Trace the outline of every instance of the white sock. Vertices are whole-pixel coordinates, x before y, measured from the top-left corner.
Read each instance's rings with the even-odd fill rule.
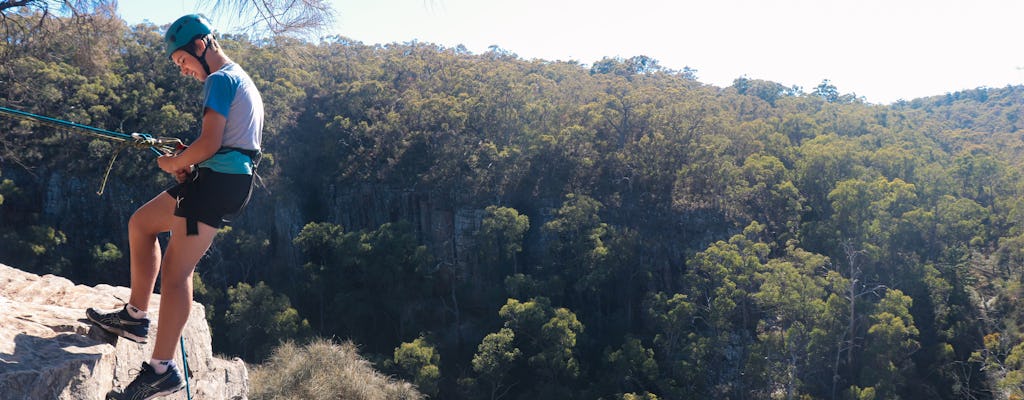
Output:
[[[166,373],[170,366],[174,365],[174,360],[163,360],[151,359],[150,364],[153,368],[156,373],[160,375]]]
[[[148,312],[140,309],[128,303],[125,307],[131,317],[137,319],[143,319],[148,317]]]

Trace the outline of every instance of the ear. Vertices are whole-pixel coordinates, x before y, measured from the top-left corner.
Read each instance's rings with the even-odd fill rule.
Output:
[[[202,38],[199,38],[195,39],[193,44],[194,44],[195,53],[198,54],[202,54],[206,47],[206,43]]]

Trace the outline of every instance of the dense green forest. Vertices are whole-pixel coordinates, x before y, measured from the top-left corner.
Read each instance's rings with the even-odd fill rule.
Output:
[[[196,271],[196,298],[206,305],[216,351],[260,364],[282,340],[351,339],[378,369],[415,383],[425,395],[447,399],[1024,399],[1024,303],[1024,184],[1021,166],[1024,87],[983,88],[878,106],[841,91],[828,81],[810,90],[742,77],[725,89],[701,83],[697,71],[665,69],[650,57],[606,58],[592,64],[528,60],[497,47],[483,54],[425,43],[368,45],[338,36],[313,43],[291,38],[220,37],[228,54],[249,72],[263,94],[267,112],[260,188],[249,208],[224,230]],[[102,140],[13,120],[0,120],[0,262],[35,272],[60,274],[84,284],[128,285],[126,221],[133,210],[173,182],[145,151],[118,152],[105,194],[94,193],[117,146]],[[0,44],[0,105],[108,129],[193,139],[198,135],[199,84],[182,76],[161,53],[162,29],[151,25],[128,26],[115,16],[96,15],[94,24],[58,26],[46,35],[11,30]]]

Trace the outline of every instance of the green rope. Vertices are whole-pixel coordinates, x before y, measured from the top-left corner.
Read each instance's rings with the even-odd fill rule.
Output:
[[[110,173],[113,165],[116,159],[119,154],[124,148],[128,147],[132,143],[125,141],[115,152],[111,158],[106,169],[101,182],[99,190],[97,191],[97,195],[102,196]]]

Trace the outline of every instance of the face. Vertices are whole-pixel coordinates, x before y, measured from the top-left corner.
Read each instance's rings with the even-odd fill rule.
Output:
[[[185,51],[183,50],[177,50],[171,54],[171,59],[180,69],[181,74],[185,76],[190,76],[202,82],[208,77],[200,62],[194,57]],[[198,54],[202,54],[204,45],[201,40],[197,40],[196,50]]]

